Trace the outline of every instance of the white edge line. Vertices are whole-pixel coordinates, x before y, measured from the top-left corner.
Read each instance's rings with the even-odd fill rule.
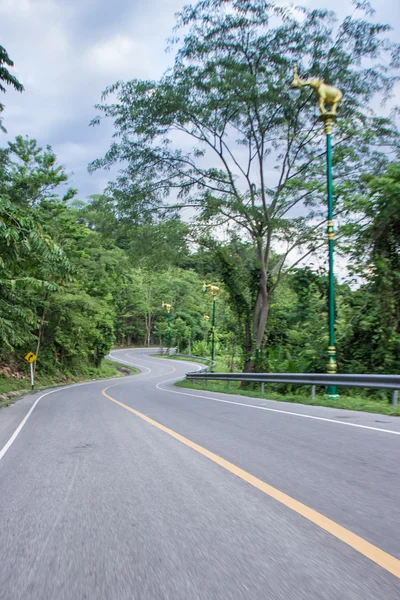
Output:
[[[224,403],[271,412],[315,420],[336,424],[344,426],[348,426],[362,429],[371,430],[394,435],[400,435],[400,431],[391,430],[353,423],[348,423],[333,419],[326,418],[313,415],[308,415],[291,411],[284,410],[254,405],[238,402],[211,397],[203,395],[187,393],[160,387],[163,384],[171,382],[175,382],[184,377],[183,375],[159,382],[155,387],[161,391],[166,391],[171,393],[193,397],[206,399],[217,402]],[[202,367],[197,363],[191,363],[188,361],[181,361],[198,366],[199,371]],[[164,360],[168,360],[172,361],[172,359],[162,359]]]
[[[348,423],[332,419],[312,415],[308,415],[300,413],[278,409],[254,405],[211,397],[206,396],[204,395],[192,394],[159,387],[161,384],[179,380],[179,377],[158,383],[155,387],[161,391],[166,391],[172,393],[211,400],[217,402],[226,403],[234,405],[266,411],[316,420],[347,426],[381,432],[396,435],[400,435],[400,431],[391,430],[353,423]]]
[[[15,440],[38,403],[41,398],[48,394],[44,394],[38,398],[34,403],[24,418],[19,425],[0,452],[0,460],[3,458],[7,451]],[[50,393],[52,392],[47,392]]]
[[[87,385],[91,385],[97,383],[102,383],[108,381],[112,381],[116,378],[108,378],[110,379],[98,380],[94,381],[75,384],[69,386],[65,386],[54,389],[45,393],[40,396],[36,400],[25,416],[12,435],[0,451],[0,460],[1,460],[14,442],[28,420],[37,405],[42,398],[51,394],[55,393],[75,387]],[[147,367],[144,367],[140,365],[135,365],[141,368],[146,369],[149,373],[152,370]],[[111,357],[114,359],[125,363],[129,365],[131,364],[127,362],[115,357]],[[108,356],[112,356],[111,352]],[[131,377],[139,377],[134,375]],[[145,372],[144,375],[148,375]]]

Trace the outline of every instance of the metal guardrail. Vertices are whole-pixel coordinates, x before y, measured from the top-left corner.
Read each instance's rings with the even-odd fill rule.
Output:
[[[169,348],[159,347],[157,353],[157,354],[164,355],[176,355],[176,348]]]
[[[315,397],[315,390],[316,386],[330,386],[362,388],[392,390],[392,395],[391,404],[396,407],[398,403],[398,390],[400,390],[400,375],[381,375],[361,374],[357,375],[347,374],[337,374],[333,375],[323,374],[281,373],[212,373],[199,371],[186,374],[186,379],[193,381],[197,379],[210,380],[220,380],[228,382],[228,389],[231,381],[243,381],[260,383],[262,394],[264,391],[264,383],[280,383],[302,385],[307,385],[312,387],[312,397]]]

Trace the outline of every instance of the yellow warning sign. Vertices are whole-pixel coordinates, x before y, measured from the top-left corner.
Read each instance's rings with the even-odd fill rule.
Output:
[[[24,358],[29,363],[33,363],[36,359],[37,358],[35,354],[33,352],[29,352]]]

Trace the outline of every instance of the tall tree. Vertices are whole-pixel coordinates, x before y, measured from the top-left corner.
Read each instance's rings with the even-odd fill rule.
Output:
[[[106,90],[102,99],[117,97],[116,102],[96,106],[101,114],[114,120],[114,140],[105,157],[90,164],[90,170],[108,168],[115,163],[123,162],[122,171],[109,188],[135,206],[135,210],[152,208],[159,211],[194,208],[202,234],[227,228],[251,242],[258,271],[256,290],[252,302],[252,336],[255,349],[262,347],[272,294],[282,279],[299,260],[325,243],[321,237],[326,225],[324,149],[321,145],[322,130],[317,121],[314,96],[310,93],[293,104],[287,93],[294,61],[298,63],[299,71],[332,82],[344,91],[345,97],[335,135],[334,161],[337,189],[336,214],[340,214],[342,196],[358,186],[359,174],[366,166],[377,171],[386,160],[375,149],[396,143],[397,135],[390,120],[374,116],[368,104],[375,94],[390,95],[395,78],[381,62],[383,57],[393,69],[400,66],[400,47],[385,38],[390,26],[373,23],[370,19],[372,11],[367,2],[356,2],[359,11],[339,22],[332,11],[286,7],[264,0],[203,0],[194,5],[185,7],[178,17],[177,29],[183,31],[173,68],[158,81],[135,80],[117,83]],[[274,247],[280,249],[281,261],[272,260]],[[98,116],[92,123],[101,122]]]

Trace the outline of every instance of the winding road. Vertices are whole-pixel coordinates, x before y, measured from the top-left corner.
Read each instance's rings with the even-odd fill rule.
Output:
[[[112,359],[139,367],[140,375],[67,387],[27,396],[0,412],[0,600],[342,600],[400,600],[400,420],[385,416],[275,402],[174,387],[173,382],[198,365],[153,357],[154,350],[119,350],[111,353]]]

